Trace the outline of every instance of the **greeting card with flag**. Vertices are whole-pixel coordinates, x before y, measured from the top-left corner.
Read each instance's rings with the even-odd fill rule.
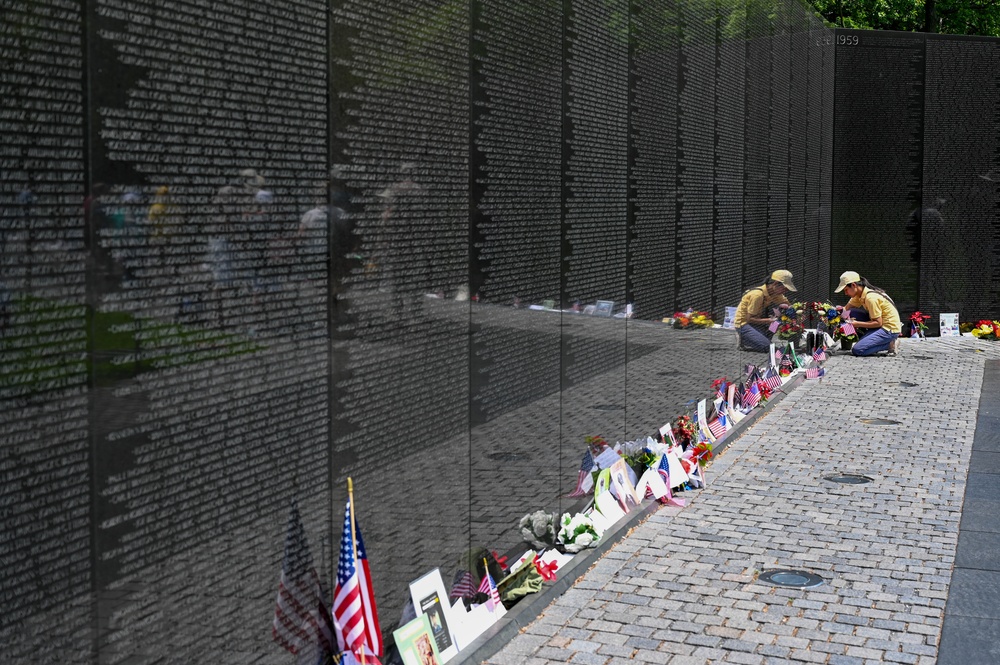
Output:
[[[671,489],[682,485],[688,482],[688,475],[684,469],[680,459],[675,452],[671,450],[664,454],[667,462],[668,467],[667,471],[669,479],[668,485]]]
[[[637,494],[644,497],[651,497],[658,500],[664,498],[669,498],[670,494],[663,477],[659,472],[657,468],[648,468],[640,478],[638,483],[635,489]]]

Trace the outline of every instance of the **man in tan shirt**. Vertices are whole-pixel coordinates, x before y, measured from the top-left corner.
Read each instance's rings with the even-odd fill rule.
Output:
[[[736,312],[734,324],[739,334],[741,349],[749,351],[769,351],[772,333],[769,326],[776,320],[771,310],[775,307],[786,308],[789,303],[784,293],[798,291],[792,281],[792,273],[787,270],[775,270],[763,285],[750,289],[744,293]]]

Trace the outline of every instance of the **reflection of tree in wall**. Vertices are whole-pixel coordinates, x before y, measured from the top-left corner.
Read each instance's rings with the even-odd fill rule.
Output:
[[[929,32],[971,35],[1000,36],[1000,3],[971,0],[916,0],[912,2],[896,2],[892,0],[812,0],[813,5],[824,19],[837,26],[849,28]]]

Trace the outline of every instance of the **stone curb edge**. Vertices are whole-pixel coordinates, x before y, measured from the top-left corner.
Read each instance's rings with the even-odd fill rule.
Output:
[[[595,563],[634,528],[656,513],[662,505],[648,498],[639,509],[633,511],[606,533],[597,546],[577,555],[563,568],[559,570],[557,580],[545,586],[541,592],[532,595],[519,602],[501,619],[449,662],[449,665],[467,665],[483,662],[496,653],[538,617],[557,598],[566,592]],[[795,377],[773,394],[764,406],[742,420],[731,430],[720,444],[713,448],[713,455],[719,455],[748,428],[754,424],[785,397],[791,390],[796,388],[806,379],[803,372]]]

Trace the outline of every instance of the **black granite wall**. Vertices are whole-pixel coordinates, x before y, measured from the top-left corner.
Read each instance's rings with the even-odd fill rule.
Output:
[[[659,322],[679,308],[708,309],[716,319],[773,268],[792,269],[804,300],[828,297],[831,279],[831,193],[846,144],[834,143],[834,34],[795,1],[612,0],[416,0],[397,2],[299,0],[295,3],[27,0],[5,10],[0,38],[0,322],[0,641],[12,663],[287,663],[291,657],[270,639],[289,508],[296,501],[321,580],[332,583],[348,475],[353,479],[385,633],[395,625],[412,579],[437,566],[449,583],[464,552],[480,545],[503,552],[519,547],[516,520],[533,509],[567,510],[587,435],[622,441],[651,433],[709,391],[710,382],[758,358],[739,352],[731,330],[677,331]],[[903,226],[911,189],[940,187],[924,167],[922,177],[904,169],[889,195],[875,199]],[[963,136],[934,139],[988,150],[957,114],[996,110],[975,96],[958,108],[939,104],[934,127],[962,124]],[[938,298],[992,298],[982,285],[950,283]],[[940,262],[969,243],[931,232]],[[970,171],[965,215],[990,203],[971,196],[984,173]],[[981,60],[993,42],[962,42],[962,57]],[[899,63],[906,77],[924,70],[903,48]],[[926,57],[953,62],[941,39]],[[583,313],[600,301],[612,303],[607,317]],[[948,77],[920,84],[950,95]],[[897,122],[904,143],[921,133]]]
[[[1000,41],[990,38],[836,30],[836,98],[833,197],[833,283],[843,270],[855,270],[890,292],[905,317],[918,309],[926,313],[959,312],[963,321],[1000,318],[1000,296],[997,277],[1000,225]],[[929,323],[937,329],[936,315]]]

